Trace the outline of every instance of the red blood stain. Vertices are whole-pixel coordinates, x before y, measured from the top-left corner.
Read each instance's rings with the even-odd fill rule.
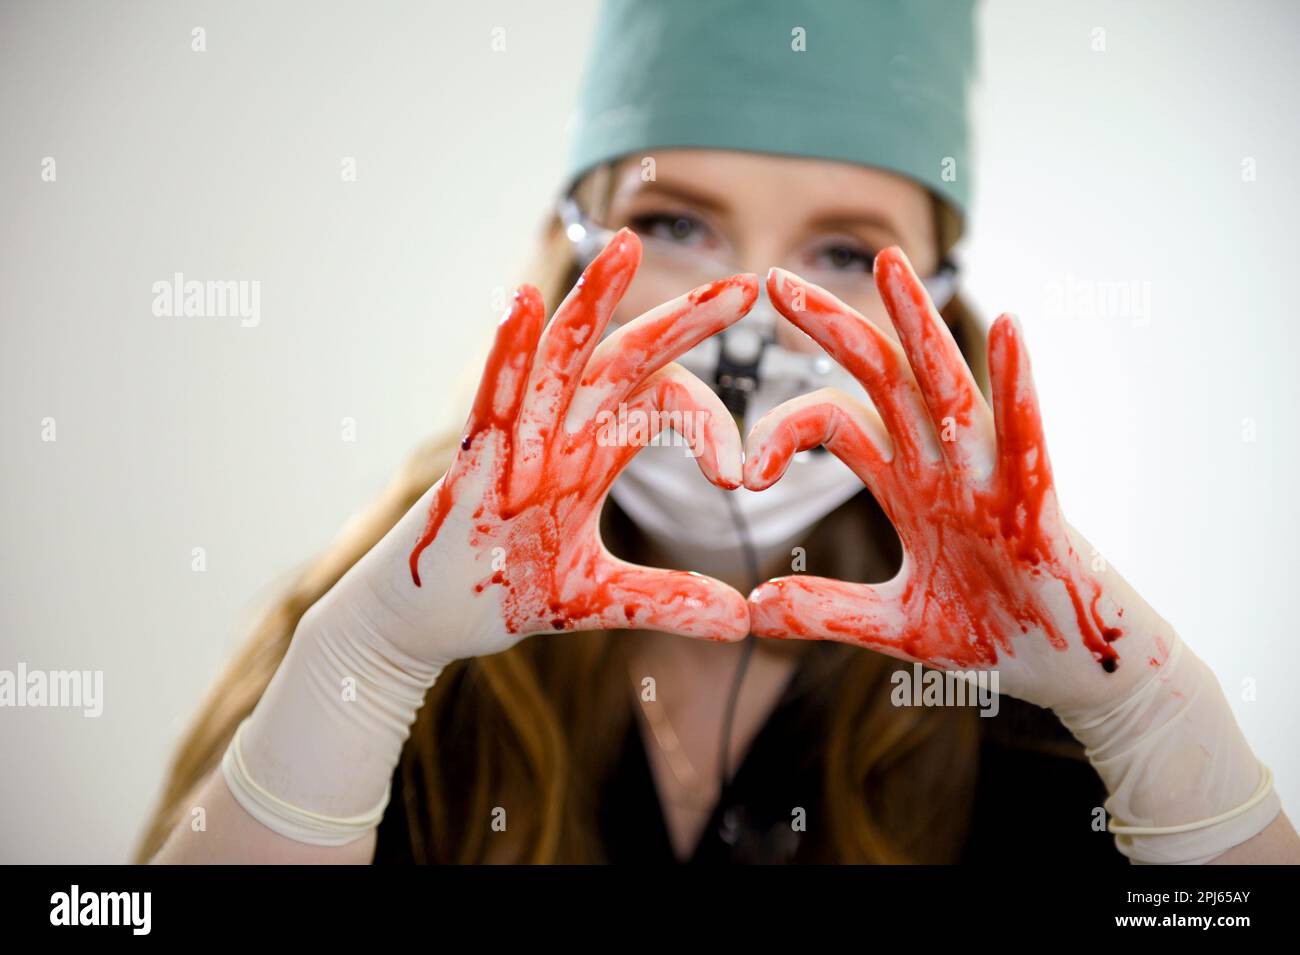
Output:
[[[574,393],[567,383],[580,379],[614,304],[623,294],[639,259],[639,246],[629,233],[620,233],[588,270],[542,336],[544,309],[539,291],[524,285],[500,324],[456,459],[436,488],[425,527],[408,559],[414,585],[421,586],[419,563],[422,553],[438,538],[450,513],[472,484],[482,498],[475,511],[467,556],[498,552],[504,556],[504,566],[474,586],[475,593],[498,592],[505,629],[512,634],[634,625],[720,640],[738,639],[748,630],[744,598],[695,573],[642,568],[616,559],[603,548],[596,530],[600,507],[613,478],[637,449],[600,446],[591,421],[570,435],[563,423]],[[645,357],[662,350],[664,326],[688,328],[683,318],[730,288],[742,288],[745,307],[729,315],[720,309],[698,336],[715,333],[748,308],[757,292],[753,277],[733,277],[694,292],[658,324],[639,330],[625,327],[615,360],[629,362],[622,371],[605,371],[607,379],[631,391],[647,368]],[[669,380],[633,391],[627,400],[657,403],[690,399]]]
[[[775,272],[768,285],[777,308],[866,384],[894,444],[892,457],[864,434],[836,399],[804,406],[764,434],[756,460],[746,460],[747,485],[756,490],[771,483],[788,467],[792,453],[822,443],[842,458],[869,484],[900,536],[907,558],[896,582],[879,588],[803,576],[781,578],[758,587],[750,601],[755,632],[767,636],[829,636],[945,666],[986,668],[1015,653],[1012,637],[1037,632],[1059,651],[1080,640],[1103,669],[1113,673],[1120,658],[1113,645],[1124,633],[1103,618],[1103,590],[1075,552],[1059,509],[1026,354],[1014,322],[1004,315],[990,331],[990,364],[994,379],[992,416],[996,424],[993,472],[980,474],[960,466],[967,461],[938,442],[934,407],[978,433],[976,411],[988,418],[959,354],[940,322],[899,321],[902,307],[927,308],[924,290],[906,265],[888,280],[902,285],[906,298],[885,287],[878,258],[876,276],[904,343],[903,347],[814,287],[805,287],[804,307],[797,311],[788,304],[797,285]],[[886,268],[896,268],[898,259],[881,254]],[[949,460],[935,460],[935,447]]]

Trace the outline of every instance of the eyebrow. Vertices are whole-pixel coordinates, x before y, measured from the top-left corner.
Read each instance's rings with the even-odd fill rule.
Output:
[[[870,227],[881,229],[895,236],[901,236],[902,232],[892,217],[873,210],[829,210],[813,216],[808,225],[813,231],[851,231],[855,228]],[[629,198],[648,195],[672,198],[709,211],[720,213],[728,210],[727,204],[721,200],[686,185],[658,180],[642,181],[639,187],[626,193]]]
[[[885,214],[871,210],[850,211],[835,211],[818,214],[811,219],[809,226],[816,231],[851,231],[856,227],[874,227],[890,233],[894,236],[901,236],[902,232],[893,218]]]
[[[715,213],[722,213],[728,210],[727,204],[717,198],[684,185],[656,180],[641,181],[640,187],[626,193],[631,198],[648,195],[666,196]]]

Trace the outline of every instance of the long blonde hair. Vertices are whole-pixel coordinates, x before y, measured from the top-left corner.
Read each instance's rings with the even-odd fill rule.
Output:
[[[533,863],[599,861],[603,858],[594,820],[600,787],[631,724],[633,700],[618,632],[594,632],[528,639],[507,652],[458,662],[445,670],[419,712],[401,759],[403,806],[414,859],[440,863],[508,860]],[[964,839],[978,751],[978,729],[967,708],[898,708],[889,703],[889,676],[899,664],[883,656],[837,644],[821,644],[804,667],[828,704],[823,735],[806,743],[824,747],[824,813],[833,838],[824,848],[825,862],[951,862]],[[216,769],[236,727],[258,701],[284,656],[302,614],[396,523],[447,469],[459,441],[450,433],[420,445],[383,495],[271,607],[208,694],[180,743],[135,856],[140,863],[151,859],[191,806],[204,779]],[[829,541],[807,552],[830,555],[835,564],[811,570],[861,580],[897,561],[897,538],[865,492],[823,521],[815,531]],[[530,278],[553,308],[576,279],[576,264],[561,223],[554,217],[545,228]],[[959,298],[943,311],[981,386],[986,388],[983,328]],[[630,557],[635,550],[635,533],[626,522],[601,524],[610,549]],[[606,169],[584,179],[579,197],[589,208],[599,204],[610,183]],[[511,806],[509,834],[488,832],[493,806]],[[942,231],[949,227],[943,213],[935,209]]]

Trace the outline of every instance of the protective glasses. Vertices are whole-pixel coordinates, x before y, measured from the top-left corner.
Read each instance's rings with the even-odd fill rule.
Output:
[[[745,318],[681,356],[677,361],[713,387],[730,411],[740,419],[745,417],[750,397],[761,387],[792,396],[839,384],[842,371],[822,352],[805,353],[780,346],[775,338],[779,316],[768,300],[764,286],[760,285],[760,298]],[[655,234],[641,234],[642,260],[636,279],[662,291],[664,300],[745,270],[732,262]],[[870,270],[799,264],[781,266],[820,286],[866,317],[886,314]],[[566,197],[557,210],[580,266],[585,268],[615,234],[590,220],[573,197]],[[936,307],[941,309],[956,295],[957,271],[953,263],[945,258],[936,273],[923,281]]]

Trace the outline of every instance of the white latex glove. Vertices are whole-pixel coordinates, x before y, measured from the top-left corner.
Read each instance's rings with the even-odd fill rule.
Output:
[[[838,640],[946,669],[997,669],[1002,691],[1053,710],[1083,744],[1111,794],[1106,805],[1120,850],[1136,861],[1202,862],[1260,832],[1281,809],[1270,780],[1243,737],[1212,673],[1110,566],[1092,569],[1093,549],[1066,523],[1059,510],[1028,358],[1019,326],[1009,314],[999,317],[988,334],[992,408],[979,391],[949,331],[901,251],[892,247],[876,257],[875,277],[898,341],[821,289],[779,269],[768,274],[768,292],[777,308],[864,384],[875,408],[831,389],[792,399],[757,422],[746,443],[745,486],[757,491],[775,484],[796,452],[822,444],[846,462],[871,490],[901,536],[905,561],[896,579],[874,586],[802,576],[780,578],[757,587],[750,598],[754,632],[762,636]],[[1193,823],[1191,831],[1167,830]]]
[[[706,479],[730,490],[741,484],[741,447],[734,421],[713,392],[671,360],[743,316],[757,298],[757,277],[740,275],[703,286],[628,323],[602,342],[602,333],[640,263],[640,242],[623,229],[593,262],[544,331],[544,305],[536,289],[524,285],[501,322],[461,445],[449,471],[407,515],[304,616],[281,667],[227,751],[222,767],[229,787],[242,806],[267,826],[295,840],[324,845],[347,844],[378,824],[388,799],[389,781],[425,693],[449,661],[504,651],[528,635],[600,628],[651,629],[711,640],[739,640],[749,631],[746,599],[728,586],[699,574],[637,567],[611,556],[598,536],[598,519],[609,486],[638,449],[668,426],[688,441]]]

